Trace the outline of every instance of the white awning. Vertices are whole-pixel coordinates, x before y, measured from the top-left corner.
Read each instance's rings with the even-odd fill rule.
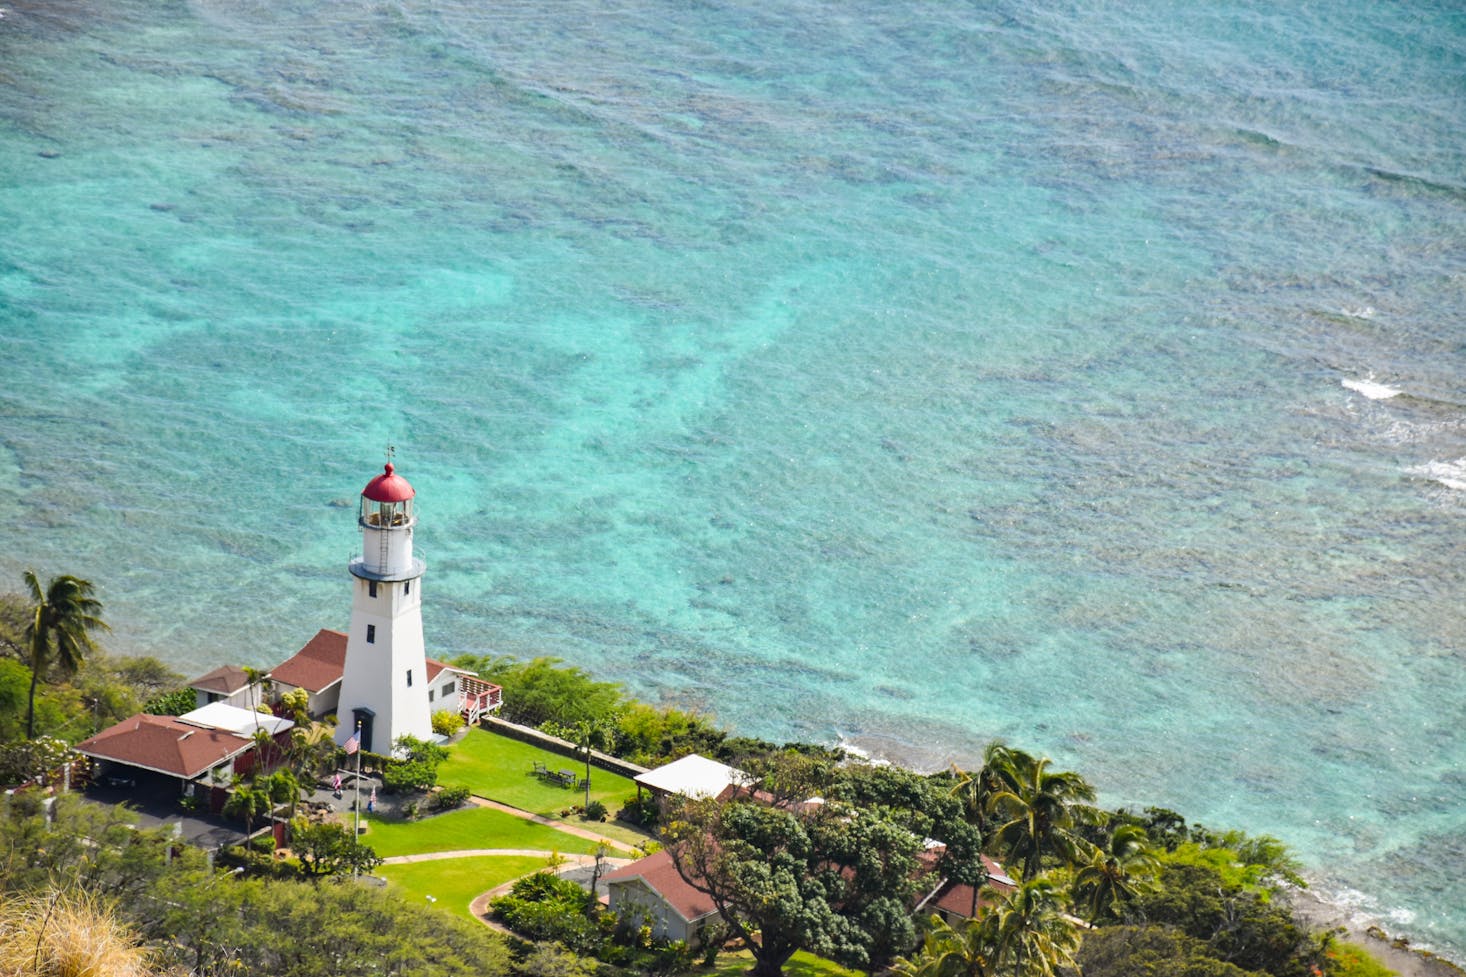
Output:
[[[694,798],[717,797],[730,786],[748,784],[751,779],[745,772],[708,758],[693,754],[634,777],[635,782],[654,790]]]

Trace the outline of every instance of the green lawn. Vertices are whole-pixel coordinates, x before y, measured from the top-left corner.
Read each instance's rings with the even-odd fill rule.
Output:
[[[859,977],[863,972],[846,968],[803,951],[799,951],[785,964],[784,971],[786,977]],[[743,977],[753,968],[752,955],[746,949],[733,953],[720,953],[713,968],[694,967],[688,972],[695,977]]]
[[[593,854],[598,846],[596,842],[581,838],[498,811],[479,807],[465,808],[413,822],[387,821],[372,815],[363,816],[368,829],[362,840],[382,857],[431,852],[495,848],[515,848]]]
[[[531,812],[557,817],[562,810],[584,802],[585,791],[545,783],[532,774],[536,761],[553,771],[571,770],[579,777],[584,777],[584,762],[476,727],[460,742],[451,746],[448,759],[439,767],[438,782],[448,786],[466,784],[476,794]],[[602,801],[613,816],[626,798],[636,793],[636,784],[629,779],[592,765],[590,799]]]
[[[426,902],[429,895],[433,897],[435,906],[470,918],[469,905],[475,897],[513,879],[546,868],[545,859],[522,856],[477,856],[473,857],[379,866],[374,872],[406,897],[418,902]]]

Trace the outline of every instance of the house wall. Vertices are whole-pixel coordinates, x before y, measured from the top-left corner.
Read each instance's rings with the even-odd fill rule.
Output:
[[[307,712],[311,718],[318,720],[338,712],[340,689],[340,683],[337,682],[321,692],[308,694]],[[296,691],[298,687],[276,680],[272,700],[277,703],[284,694]]]
[[[222,701],[229,705],[247,709],[253,708],[253,703],[250,688],[246,687],[227,696],[216,692],[212,693],[196,689],[196,707],[200,708],[216,701]]]
[[[340,692],[340,684],[337,683],[318,693],[313,693],[309,696],[307,711],[312,718],[320,719],[326,716],[338,713]]]
[[[656,893],[639,878],[608,883],[609,908],[624,920],[640,920],[636,925],[650,925],[654,938],[686,941],[691,948],[695,946],[700,933],[696,927],[689,924]]]

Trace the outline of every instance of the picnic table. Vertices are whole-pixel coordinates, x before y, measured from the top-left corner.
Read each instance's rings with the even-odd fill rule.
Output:
[[[540,779],[548,783],[555,783],[567,788],[584,787],[589,783],[588,779],[578,778],[574,771],[563,769],[552,771],[542,763],[537,761],[533,765],[533,774]]]

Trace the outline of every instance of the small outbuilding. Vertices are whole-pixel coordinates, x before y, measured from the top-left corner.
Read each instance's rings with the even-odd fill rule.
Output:
[[[720,917],[710,897],[687,883],[678,872],[669,852],[661,851],[614,871],[604,878],[608,893],[609,907],[623,921],[637,920],[634,925],[647,925],[654,937],[669,940],[683,940],[691,949],[700,945],[706,926]]]
[[[269,672],[276,696],[303,688],[309,695],[307,713],[313,718],[320,719],[336,713],[338,708],[348,640],[347,634],[338,630],[321,629],[293,656]]]
[[[201,707],[217,702],[247,708],[251,705],[251,682],[248,674],[243,668],[226,664],[192,680],[188,685],[196,692],[196,704]]]
[[[691,754],[634,777],[639,789],[645,788],[660,801],[673,796],[680,796],[692,799],[714,798],[724,800],[753,783],[751,777],[747,773],[717,761],[695,754]]]

